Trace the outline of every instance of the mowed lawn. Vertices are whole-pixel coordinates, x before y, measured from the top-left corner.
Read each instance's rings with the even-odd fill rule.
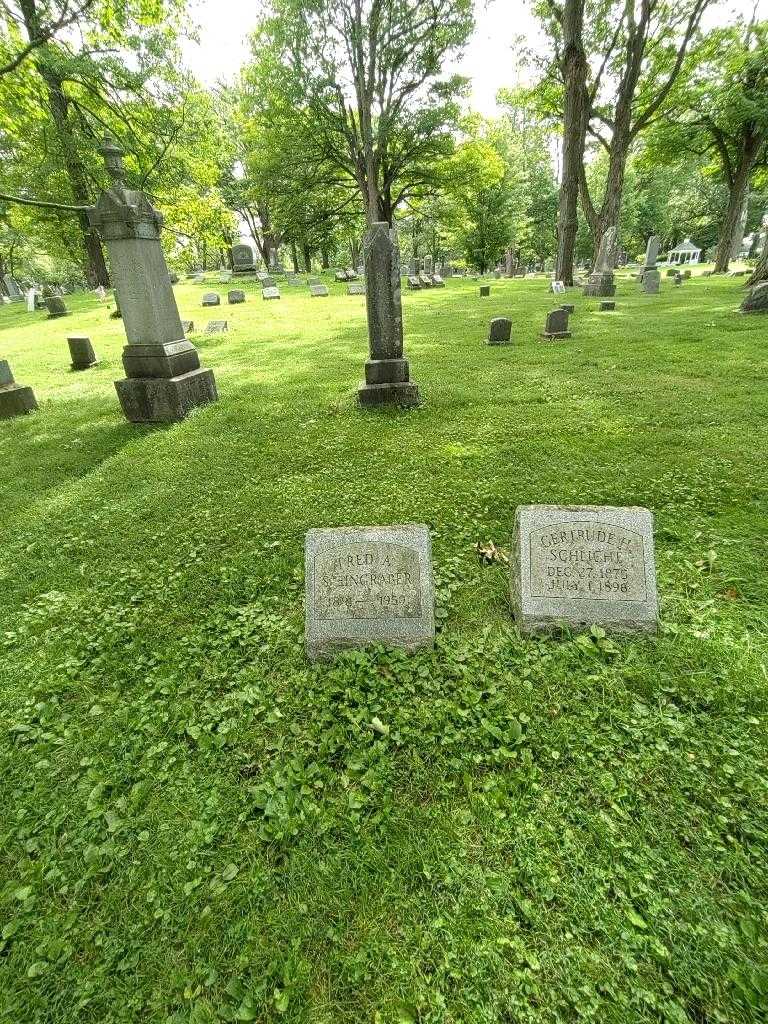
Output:
[[[476,282],[452,280],[444,291],[403,293],[407,354],[425,402],[416,412],[360,412],[354,402],[367,351],[364,301],[333,282],[325,300],[283,284],[280,302],[264,302],[251,282],[246,305],[201,310],[202,292],[229,288],[210,281],[176,287],[182,317],[230,320],[227,335],[191,335],[217,380],[221,400],[172,427],[130,426],[121,416],[112,381],[121,376],[122,327],[93,296],[68,296],[71,317],[51,321],[16,306],[0,309],[0,355],[39,397],[39,413],[0,424],[0,1019],[13,1023],[288,1021],[292,1024],[515,1024],[557,1022],[735,1024],[764,1021],[768,1012],[768,745],[768,317],[739,315],[742,280],[697,278],[652,298],[622,278],[613,314],[573,290],[572,339],[552,344],[537,337],[554,302],[544,280],[491,281],[491,297],[480,299]],[[511,622],[506,567],[478,559],[477,543],[509,547],[515,506],[537,502],[642,505],[655,512],[662,629],[656,638],[624,639],[593,633],[522,640]],[[434,652],[365,651],[311,666],[303,652],[303,539],[309,527],[426,522],[433,532],[439,630]],[[84,373],[70,372],[66,335],[89,333],[102,364]],[[514,345],[486,347],[489,320],[511,315]]]

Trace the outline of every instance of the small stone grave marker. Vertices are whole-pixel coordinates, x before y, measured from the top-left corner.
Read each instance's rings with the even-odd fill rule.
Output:
[[[32,387],[18,385],[15,381],[7,360],[0,360],[0,419],[10,418],[31,412],[39,408]]]
[[[505,345],[511,343],[511,335],[512,321],[508,318],[495,318],[491,320],[489,336],[487,342],[490,345]]]
[[[600,311],[614,311],[616,307],[615,301],[601,301],[600,306]]]
[[[61,298],[57,296],[48,296],[45,301],[48,312],[48,319],[69,315],[69,311],[67,309],[65,304]]]
[[[202,307],[218,306],[220,303],[220,296],[216,293],[210,292],[204,294],[202,298]]]
[[[445,287],[445,283],[442,276],[438,273],[432,274],[432,286],[440,288]]]
[[[312,297],[325,297],[329,295],[328,287],[322,283],[310,285],[310,293]]]
[[[347,285],[347,295],[365,295],[365,286],[360,282],[352,282]]]
[[[432,277],[423,271],[421,271],[418,276],[419,282],[422,288],[429,288],[433,287]]]
[[[418,276],[413,275],[408,277],[407,281],[407,285],[410,290],[420,290],[422,286]]]
[[[70,352],[71,362],[71,368],[74,370],[85,370],[97,364],[97,359],[89,337],[85,336],[69,336],[67,340]]]
[[[262,288],[273,288],[277,286],[276,281],[273,277],[265,275],[261,279]]]
[[[480,297],[490,297],[490,285],[481,285],[479,288]]]
[[[549,339],[555,339],[571,337],[571,333],[568,329],[568,322],[569,314],[563,309],[556,309],[547,314],[545,326],[542,336]]]
[[[280,294],[279,289],[275,286],[267,286],[262,288],[262,299],[267,300],[280,299]]]
[[[434,590],[429,529],[424,524],[382,527],[348,527],[308,530],[305,544],[306,570],[306,650],[311,659],[327,657],[344,648],[383,644],[412,649],[432,645],[434,641]]]
[[[214,334],[226,332],[228,331],[228,321],[224,320],[214,320],[209,321],[205,329],[205,334]]]
[[[566,290],[564,282],[560,281],[552,281],[550,287],[552,293],[557,294],[564,294]]]
[[[666,274],[667,278],[677,276],[678,272],[676,268],[672,267],[667,269]]]
[[[340,270],[335,272],[335,280],[338,282],[346,282],[347,278],[347,274],[345,270]]]
[[[245,302],[246,300],[245,292],[243,290],[236,289],[228,291],[228,304],[240,304]]]
[[[513,613],[522,633],[546,632],[562,624],[580,629],[595,624],[622,631],[656,632],[658,610],[653,535],[653,517],[647,509],[638,507],[564,506],[530,505],[516,509],[511,567],[511,592]]]

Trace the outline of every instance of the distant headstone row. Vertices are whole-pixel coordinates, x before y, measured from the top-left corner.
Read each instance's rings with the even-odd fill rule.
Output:
[[[510,564],[511,603],[517,624],[523,634],[547,633],[562,627],[580,629],[595,624],[618,631],[654,633],[657,628],[658,607],[651,512],[642,508],[528,505],[516,509]],[[305,546],[305,638],[307,653],[313,659],[330,657],[340,649],[385,644],[411,649],[432,645],[435,635],[434,588],[429,527],[420,524],[383,527],[317,529],[308,531]]]

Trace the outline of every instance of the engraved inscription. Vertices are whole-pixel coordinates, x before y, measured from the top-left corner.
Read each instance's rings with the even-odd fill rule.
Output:
[[[640,534],[615,525],[593,521],[559,523],[533,529],[530,534],[530,585],[532,597],[545,598],[641,602],[647,599],[643,538]]]
[[[417,551],[401,544],[378,542],[350,542],[335,546],[316,555],[314,562],[314,595],[316,616],[320,619],[418,618],[422,615],[421,573]]]

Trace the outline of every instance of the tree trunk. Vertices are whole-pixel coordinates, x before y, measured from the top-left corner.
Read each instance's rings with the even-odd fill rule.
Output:
[[[85,170],[74,143],[74,137],[69,121],[69,102],[64,92],[62,76],[45,63],[46,47],[41,47],[35,56],[36,66],[46,86],[49,110],[55,126],[56,133],[73,198],[77,205],[90,206],[91,202]],[[109,288],[110,282],[102,246],[97,233],[91,227],[86,213],[82,211],[77,214],[82,234],[84,253],[83,270],[90,287],[101,285]],[[27,33],[31,41],[39,35],[40,23],[35,0],[23,0],[21,6]]]
[[[305,273],[311,273],[312,267],[312,256],[310,248],[308,244],[304,242],[303,247],[303,254]]]
[[[327,246],[321,246],[321,265],[323,270],[329,269],[329,252]]]
[[[729,200],[718,243],[715,265],[713,273],[724,273],[728,271],[734,237],[738,226],[752,170],[762,139],[760,135],[749,131],[743,138],[738,164],[729,184]]]
[[[555,277],[569,286],[573,285],[574,249],[578,226],[578,213],[579,177],[584,155],[587,111],[586,78],[588,69],[583,41],[584,0],[566,0],[563,13],[563,36],[564,52],[562,68],[565,87],[564,120],[563,166],[558,209],[558,248]]]
[[[298,274],[299,270],[299,264],[297,247],[295,241],[291,241],[290,245],[291,251],[291,256],[294,274]]]

